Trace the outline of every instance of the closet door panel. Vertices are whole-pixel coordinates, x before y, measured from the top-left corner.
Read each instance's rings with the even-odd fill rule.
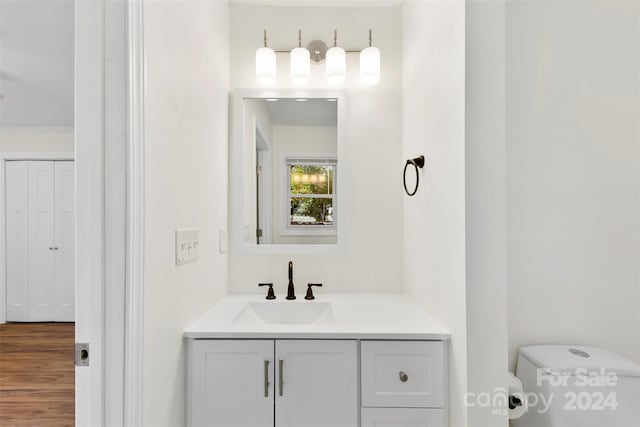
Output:
[[[6,161],[5,177],[6,251],[6,286],[7,298],[6,315],[8,321],[29,321],[29,251],[28,240],[29,236],[28,211],[28,162],[24,161]]]
[[[74,165],[72,161],[56,161],[54,165],[55,181],[55,244],[54,248],[55,264],[55,321],[75,321],[75,315],[74,307],[75,303],[74,258]]]
[[[55,316],[54,303],[55,299],[54,262],[54,166],[52,161],[34,161],[28,163],[29,183],[29,270],[30,274],[29,287],[29,309],[31,321],[53,321]]]

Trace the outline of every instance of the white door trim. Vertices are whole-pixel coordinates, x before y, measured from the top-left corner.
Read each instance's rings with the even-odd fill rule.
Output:
[[[127,78],[128,88],[128,135],[129,139],[128,154],[127,211],[127,237],[126,248],[127,256],[125,341],[124,426],[129,427],[143,426],[143,369],[144,277],[145,229],[144,214],[145,171],[144,96],[145,78],[144,55],[144,6],[142,1],[128,1],[128,38],[127,42],[128,74]]]
[[[100,427],[104,425],[105,413],[105,365],[104,278],[105,274],[104,191],[105,87],[105,1],[86,1],[76,0],[75,5],[74,135],[76,158],[76,323],[75,333],[76,342],[85,342],[90,344],[89,367],[75,367],[76,400],[75,424],[79,427]]]
[[[90,367],[76,367],[76,427],[95,427],[123,425],[124,419],[125,311],[126,256],[127,138],[127,12],[128,4],[137,0],[75,0],[75,93],[76,215],[76,341],[90,343]]]
[[[74,153],[60,152],[27,152],[23,153],[15,152],[4,152],[0,154],[0,273],[0,304],[0,324],[6,323],[6,237],[5,233],[6,225],[5,211],[6,203],[5,185],[6,161],[25,160],[45,160],[49,161],[62,160],[74,160]]]

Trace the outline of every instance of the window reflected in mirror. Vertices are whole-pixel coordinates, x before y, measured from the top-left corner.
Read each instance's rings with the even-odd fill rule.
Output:
[[[304,161],[289,159],[287,165],[290,191],[287,200],[287,207],[290,212],[289,227],[333,228],[335,215],[334,208],[334,202],[336,194],[336,183],[335,178],[336,160],[328,158]]]

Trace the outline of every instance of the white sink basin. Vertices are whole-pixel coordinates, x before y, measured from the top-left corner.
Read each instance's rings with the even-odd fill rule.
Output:
[[[259,302],[249,302],[239,313],[232,323],[237,324],[248,324],[291,325],[332,324],[334,323],[333,311],[329,302],[287,301],[263,301]]]

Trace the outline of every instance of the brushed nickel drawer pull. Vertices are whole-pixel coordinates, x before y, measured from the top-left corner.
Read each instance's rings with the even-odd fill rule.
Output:
[[[400,373],[399,371],[399,378],[402,383],[403,381],[403,383],[408,381],[408,376],[405,372],[401,371]]]
[[[279,359],[279,395],[282,396],[283,396],[283,383],[284,385],[283,376],[283,363],[284,363],[283,359]]]
[[[265,359],[264,364],[264,397],[267,398],[269,393],[269,385],[270,385],[268,380],[269,376],[268,373],[269,361]]]

